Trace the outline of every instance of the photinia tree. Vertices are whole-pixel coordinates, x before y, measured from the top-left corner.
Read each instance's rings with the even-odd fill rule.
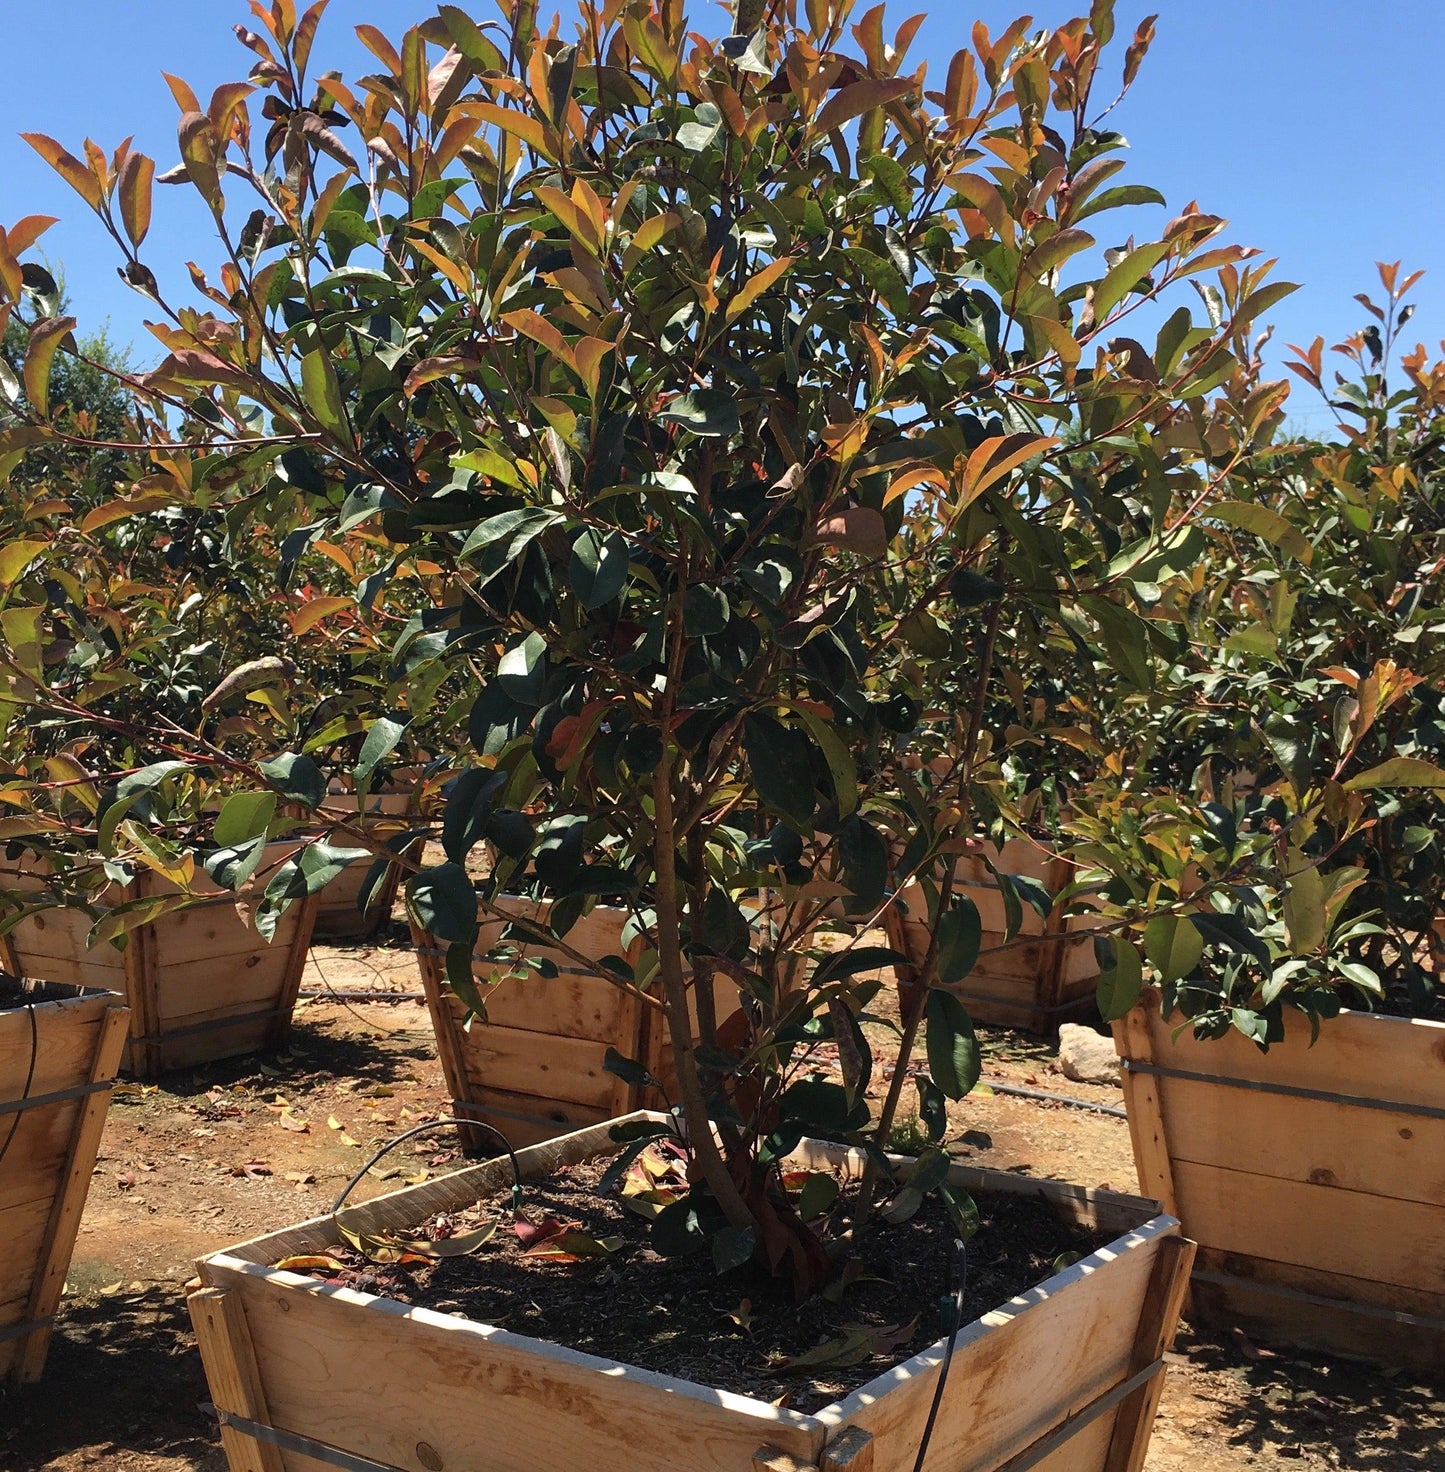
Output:
[[[444,810],[445,861],[410,875],[411,913],[447,945],[453,987],[477,1003],[469,963],[479,924],[509,888],[547,899],[550,947],[599,901],[629,910],[634,959],[582,957],[664,1014],[675,1050],[692,1192],[656,1222],[664,1251],[708,1240],[721,1266],[756,1254],[809,1288],[829,1271],[823,1240],[784,1193],[777,1164],[804,1133],[865,1144],[880,1167],[854,1212],[866,1217],[921,1024],[927,1022],[922,1116],[940,1140],[944,1105],[976,1082],[979,1057],[966,1011],[948,990],[972,969],[981,927],[949,861],[984,823],[1023,820],[1002,770],[1013,735],[997,711],[1009,674],[1083,650],[1096,677],[1147,686],[1166,648],[1136,606],[1145,575],[1189,560],[1194,517],[1279,406],[1274,393],[1220,411],[1210,397],[1236,373],[1246,326],[1285,293],[1193,203],[1137,241],[1117,212],[1163,202],[1152,188],[1119,180],[1124,140],[1105,126],[1118,80],[1097,97],[1114,24],[1109,0],[1055,30],[977,27],[940,77],[906,61],[921,16],[887,39],[881,5],[855,16],[850,0],[739,2],[731,35],[690,31],[680,0],[606,0],[541,30],[535,0],[507,2],[499,24],[446,4],[394,44],[369,25],[356,28],[379,70],[352,83],[311,63],[322,5],[256,4],[250,76],[201,101],[176,78],[181,164],[159,176],[144,156],[31,138],[115,238],[128,282],[154,301],[165,360],[130,384],[141,406],[135,464],[180,464],[175,501],[220,509],[237,536],[251,525],[330,541],[359,528],[387,551],[350,590],[368,608],[404,577],[429,592],[389,649],[392,709],[371,720],[359,766],[369,772],[446,686],[464,758]],[[892,953],[863,942],[911,875],[925,881],[932,943],[901,993],[903,1055],[877,1117],[865,1097],[872,1063],[859,1020]],[[187,268],[203,306],[176,305],[146,249],[151,189],[163,181],[190,186],[225,246],[220,264]],[[29,331],[27,421],[0,436],[0,453],[47,434],[44,382],[74,323],[38,314],[4,250],[5,311]],[[315,762],[294,748],[274,755],[257,775],[289,803],[316,804]],[[1129,319],[1184,280],[1202,284],[1206,313],[1176,306],[1146,348]],[[945,1176],[935,1147],[891,1210],[904,1215]],[[10,700],[45,704],[45,681],[11,663]],[[479,892],[465,866],[478,844],[492,849],[493,877]],[[1146,21],[1122,59],[1127,90],[1153,35]],[[260,824],[206,867],[229,878],[234,848],[266,837]],[[814,1049],[833,1041],[843,1081],[821,1076]],[[736,985],[738,1011],[716,1014],[717,976]],[[944,753],[943,773],[907,759],[920,749]]]

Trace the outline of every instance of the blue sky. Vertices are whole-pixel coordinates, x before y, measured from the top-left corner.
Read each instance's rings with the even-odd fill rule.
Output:
[[[1436,346],[1445,332],[1445,270],[1436,259],[1445,224],[1438,146],[1438,63],[1445,46],[1445,5],[1425,0],[1154,0],[1153,5],[1118,0],[1118,29],[1127,34],[1150,8],[1159,10],[1158,37],[1132,93],[1112,118],[1133,144],[1129,178],[1159,187],[1173,209],[1195,197],[1204,209],[1231,218],[1233,237],[1279,257],[1278,275],[1304,286],[1273,311],[1277,342],[1336,341],[1366,320],[1351,295],[1375,289],[1374,261],[1402,258],[1407,268],[1426,267],[1408,337]],[[160,72],[182,75],[204,99],[216,83],[245,76],[247,57],[230,28],[248,17],[244,0],[52,0],[6,7],[8,66],[0,102],[0,223],[34,212],[62,217],[41,244],[48,259],[61,265],[83,330],[109,322],[111,336],[147,362],[160,354],[141,324],[151,308],[116,278],[114,249],[79,198],[16,136],[22,129],[50,133],[76,152],[87,134],[109,149],[128,134],[165,169],[176,161],[176,108]],[[333,0],[316,47],[313,72],[338,66],[348,77],[373,68],[350,28],[369,21],[391,35],[433,11],[423,0]],[[160,189],[146,254],[165,282],[175,283],[187,258],[210,266],[218,258],[210,219],[188,188]],[[930,11],[915,48],[938,74],[978,17],[997,31],[1023,8],[984,0],[919,7],[916,2],[889,7],[890,27],[921,7]],[[1038,24],[1056,24],[1088,5],[1049,3],[1032,10]],[[1301,384],[1291,410],[1312,423],[1318,414]],[[714,30],[712,7],[692,4],[693,25]],[[1114,73],[1122,61],[1123,33],[1115,42]]]

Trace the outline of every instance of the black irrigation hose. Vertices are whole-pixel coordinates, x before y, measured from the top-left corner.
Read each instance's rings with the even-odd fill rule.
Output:
[[[940,1304],[949,1320],[947,1343],[934,1394],[915,1460],[913,1472],[922,1472],[924,1463],[942,1400],[958,1334],[962,1325],[967,1281],[967,1249],[963,1240],[955,1238],[950,1264],[948,1286]]]
[[[1127,1118],[1126,1110],[1116,1106],[1109,1106],[1087,1100],[1052,1092],[1027,1088],[987,1077],[981,1077],[980,1082],[999,1093],[1018,1096],[1028,1099],[1058,1103],[1119,1118]]]
[[[500,1141],[511,1165],[513,1176],[513,1208],[520,1204],[522,1192],[522,1180],[519,1163],[515,1151],[506,1136],[499,1130],[483,1121],[447,1116],[412,1127],[384,1145],[356,1172],[340,1193],[331,1209],[331,1215],[336,1216],[344,1206],[349,1195],[372,1168],[391,1151],[410,1138],[435,1129],[448,1126],[468,1127],[488,1132]]]
[[[31,1038],[31,1052],[25,1081],[20,1097],[20,1103],[29,1098],[34,1079],[38,1061],[38,1024],[36,1018],[36,1004],[33,999],[28,999],[23,1003],[29,1015]],[[2,1164],[12,1145],[23,1117],[23,1111],[16,1111],[4,1143],[0,1148],[0,1164]]]

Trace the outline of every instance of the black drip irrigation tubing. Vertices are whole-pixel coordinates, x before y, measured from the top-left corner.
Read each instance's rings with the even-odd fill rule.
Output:
[[[327,988],[302,988],[297,994],[299,998],[373,1002],[384,1001],[424,1001],[427,993],[419,991],[388,991],[379,989],[339,991]]]
[[[1024,1087],[981,1075],[980,1082],[996,1092],[1041,1101],[1057,1103],[1123,1119],[1128,1117],[1124,1108],[1105,1105],[1063,1094]]]

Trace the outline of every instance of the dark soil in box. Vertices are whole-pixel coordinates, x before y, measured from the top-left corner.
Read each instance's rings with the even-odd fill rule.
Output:
[[[523,1210],[534,1223],[548,1214],[593,1236],[624,1239],[613,1256],[560,1263],[527,1256],[512,1226],[509,1190],[467,1211],[436,1216],[416,1236],[461,1235],[500,1215],[497,1234],[474,1254],[421,1263],[375,1264],[347,1246],[332,1255],[344,1267],[317,1275],[361,1291],[481,1322],[606,1358],[811,1413],[839,1398],[943,1336],[940,1302],[948,1287],[954,1232],[941,1202],[930,1196],[914,1218],[894,1226],[881,1221],[859,1246],[847,1289],[795,1302],[789,1286],[751,1263],[718,1276],[707,1256],[660,1258],[649,1246],[650,1222],[595,1192],[606,1162],[567,1167],[523,1190]],[[1111,1239],[1109,1235],[1062,1220],[1046,1202],[1023,1194],[978,1197],[981,1226],[969,1243],[964,1323],[1000,1306]],[[849,1350],[802,1366],[786,1363],[831,1343]]]
[[[71,998],[77,994],[74,988],[41,981],[20,980],[0,970],[0,1012]]]

